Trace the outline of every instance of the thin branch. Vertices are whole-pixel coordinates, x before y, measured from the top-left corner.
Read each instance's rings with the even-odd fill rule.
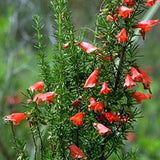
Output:
[[[44,160],[44,148],[41,134],[40,129],[38,123],[36,125],[39,137],[41,145],[41,156],[42,160]]]
[[[122,72],[122,68],[125,57],[125,51],[126,45],[124,45],[122,51],[120,58],[119,64],[117,72],[116,81],[115,82],[114,91],[116,91],[119,83],[120,77]]]
[[[30,121],[29,124],[29,125],[32,137],[34,145],[35,150],[34,159],[37,160],[37,152],[38,150],[35,137],[34,136],[33,126],[32,125]]]

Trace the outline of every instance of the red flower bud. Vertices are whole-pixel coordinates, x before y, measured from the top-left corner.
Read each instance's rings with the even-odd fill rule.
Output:
[[[117,40],[122,43],[126,41],[127,41],[128,37],[127,36],[127,32],[125,28],[123,28],[120,33],[116,36]]]
[[[79,125],[83,125],[83,121],[82,120],[84,116],[85,115],[81,112],[78,113],[73,116],[69,118],[71,119],[69,120],[73,121],[73,124],[79,126]]]
[[[107,17],[108,20],[112,22],[116,22],[114,21],[118,20],[117,15],[115,14],[111,15],[110,13]]]
[[[75,145],[73,144],[69,146],[69,148],[72,154],[72,158],[74,159],[81,158],[87,159],[87,158],[84,154],[82,150]]]
[[[131,13],[132,11],[133,13],[133,8],[129,8],[125,6],[122,6],[118,8],[119,15],[124,18],[129,18]]]

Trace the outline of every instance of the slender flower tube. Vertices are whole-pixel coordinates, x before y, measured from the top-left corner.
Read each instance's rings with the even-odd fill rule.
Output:
[[[54,97],[55,99],[56,94],[53,92],[47,92],[43,94],[42,93],[36,94],[33,99],[34,103],[35,101],[38,105],[42,105],[40,104],[45,101],[46,102],[50,104],[54,103],[52,101]]]
[[[142,100],[145,100],[153,98],[152,97],[152,95],[143,93],[141,92],[136,91],[132,96],[132,97],[136,99],[137,103],[137,104],[141,104]]]
[[[33,91],[31,92],[36,91],[41,92],[43,90],[44,86],[44,82],[40,81],[38,82],[37,82],[31,86],[30,85],[29,90]]]
[[[132,13],[134,9],[133,8],[129,8],[125,6],[122,6],[118,8],[119,15],[124,18],[129,18],[131,14],[131,11]]]
[[[123,87],[126,87],[130,89],[137,84],[133,81],[133,80],[131,76],[128,74],[127,74],[125,79],[125,83],[124,83]]]
[[[107,17],[107,18],[110,22],[114,22],[118,20],[118,19],[116,14],[111,15],[113,14],[109,14]]]
[[[4,117],[2,118],[6,121],[12,121],[13,123],[13,125],[18,125],[20,122],[21,121],[27,117],[26,114],[22,113],[12,113],[12,114]]]
[[[128,37],[127,36],[127,32],[125,28],[123,28],[120,33],[116,36],[118,42],[119,41],[121,43],[123,43],[127,41]]]
[[[83,121],[82,120],[84,116],[85,115],[81,112],[78,113],[73,116],[69,118],[71,119],[69,120],[73,121],[73,124],[77,126],[83,125]]]
[[[87,42],[80,42],[79,45],[87,54],[89,54],[97,50],[98,50],[98,48],[94,46]]]
[[[94,70],[88,78],[85,83],[84,88],[90,88],[94,87],[97,83],[97,78],[99,74],[100,70],[99,69],[95,69],[97,70]]]
[[[82,150],[75,145],[73,144],[72,143],[69,147],[70,150],[72,154],[72,158],[75,159],[79,158],[77,159],[81,158],[84,158],[86,160],[87,158],[84,154]]]
[[[102,112],[103,110],[103,104],[104,106],[103,102],[96,102],[96,101],[92,96],[89,101],[90,103],[90,105],[88,107],[89,110],[92,110]]]
[[[93,124],[96,129],[97,129],[98,133],[98,134],[102,135],[102,136],[111,131],[111,129],[107,128],[107,127],[100,123],[95,123]]]
[[[140,82],[143,83],[145,89],[149,89],[150,87],[150,83],[152,83],[152,80],[143,69],[139,69],[140,73],[141,73],[141,77],[139,79]]]
[[[140,28],[141,30],[139,32],[143,39],[144,41],[146,33],[147,32],[151,30],[151,26],[152,27],[158,24],[159,23],[159,19],[155,19],[157,20],[146,20],[139,22],[138,23],[136,26],[136,28]]]
[[[129,6],[130,7],[134,6],[135,2],[135,0],[122,0],[122,4],[123,3]]]
[[[111,92],[110,88],[108,86],[107,82],[104,82],[102,86],[102,89],[100,90],[100,94],[105,94],[105,95],[109,93],[110,92]]]
[[[131,72],[132,76],[131,76],[133,80],[136,80],[142,76],[142,74],[137,71],[139,70],[135,69],[137,68],[131,67]]]
[[[147,0],[146,6],[150,6],[149,7],[154,5],[156,2],[156,0]]]
[[[115,121],[120,121],[120,118],[109,112],[105,112],[104,114],[103,112],[103,115],[105,118],[106,119],[111,123],[113,123]]]

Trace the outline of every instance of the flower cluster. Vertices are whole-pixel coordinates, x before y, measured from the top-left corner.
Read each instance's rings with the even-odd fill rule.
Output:
[[[144,70],[140,69],[137,70],[137,69],[133,67],[131,67],[130,73],[131,71],[131,76],[128,72],[125,79],[125,82],[123,86],[130,89],[137,84],[136,83],[135,81],[137,80],[143,84],[144,85],[144,89],[149,89],[150,91],[150,83],[153,81],[148,77],[147,73]],[[152,95],[143,93],[136,91],[133,95],[132,97],[136,99],[138,104],[140,104],[142,100],[149,99],[153,96]]]
[[[45,93],[36,93],[38,94],[34,95],[33,100],[29,99],[28,98],[27,103],[31,103],[32,101],[36,103],[37,105],[41,105],[43,103],[41,102],[46,102],[50,104],[54,103],[53,102],[53,98],[55,98],[56,94],[53,92],[47,92]],[[13,114],[4,117],[3,119],[6,121],[12,121],[13,123],[13,125],[18,125],[20,122],[21,121],[26,118],[27,118],[27,114],[23,113],[11,113]],[[29,91],[33,92],[38,91],[38,92],[42,92],[44,88],[44,83],[41,81],[38,82],[29,87]]]
[[[110,123],[111,124],[115,122],[120,123],[130,122],[129,118],[124,116],[123,117],[123,118],[117,113],[106,112],[105,106],[103,101],[99,101],[94,98],[95,97],[90,97],[88,101],[89,101],[88,110],[97,113],[101,114],[101,116],[98,120],[102,122],[95,122],[93,125],[96,130],[97,128],[98,134],[99,134],[103,136],[112,132],[112,128],[107,128],[106,124]],[[144,70],[136,66],[132,66],[129,71],[126,75],[125,81],[122,87],[130,89],[135,86],[139,83],[143,83],[144,89],[148,89],[150,93],[150,84],[152,81]],[[96,86],[99,86],[99,84],[102,84],[102,88],[99,92],[100,95],[104,95],[107,96],[108,94],[112,94],[113,91],[114,93],[114,88],[108,85],[107,81],[99,78],[101,74],[101,68],[96,68],[89,76],[86,80],[84,85],[84,89],[90,89]],[[118,20],[123,19],[127,19],[132,18],[132,15],[134,11],[134,5],[138,2],[134,0],[122,0],[123,5],[119,7],[113,13],[109,12],[109,13],[106,18],[112,23],[118,23]],[[156,20],[146,20],[139,22],[135,25],[132,26],[133,30],[136,28],[140,29],[139,32],[143,39],[145,39],[145,33],[151,30],[151,26],[152,27],[158,24],[159,20],[158,19]],[[103,55],[99,52],[101,52],[101,48],[96,47],[91,44],[87,42],[82,42],[78,43],[80,48],[82,48],[84,52],[88,54],[95,53],[97,54],[97,58],[99,58]],[[131,97],[136,100],[137,104],[139,104],[144,100],[152,98],[152,96],[153,95],[144,93],[137,91],[133,91]],[[123,45],[129,38],[128,30],[124,26],[120,31],[115,37],[117,41]],[[77,126],[80,125],[85,125],[85,123],[82,119],[84,118],[85,114],[84,112],[79,112],[69,119],[74,122],[72,123]],[[106,60],[110,61],[111,57],[109,55]],[[147,1],[147,5],[148,7],[151,2]],[[103,123],[104,118],[108,123]],[[106,57],[103,56],[104,60]]]
[[[136,2],[135,0],[123,0],[122,2],[128,6],[121,6],[117,9],[118,13],[116,13],[116,10],[114,14],[109,13],[109,15],[107,17],[108,20],[112,22],[114,22],[118,20],[118,16],[116,15],[118,15],[124,19],[129,18],[131,18],[132,13],[134,10],[134,8],[132,8]],[[138,22],[138,23],[135,27],[140,29],[139,32],[143,39],[145,39],[145,33],[149,31],[150,31],[151,27],[153,27],[153,26],[158,24],[159,20],[160,19],[155,19],[157,20],[146,20]],[[118,42],[122,43],[126,42],[128,38],[127,35],[127,30],[124,28],[122,28],[120,32],[116,37]],[[159,0],[155,1],[157,0],[147,0],[146,6],[151,6],[155,4],[155,3],[159,1]]]

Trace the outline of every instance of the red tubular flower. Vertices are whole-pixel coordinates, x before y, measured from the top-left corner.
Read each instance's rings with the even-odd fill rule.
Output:
[[[150,89],[150,84],[152,81],[152,79],[150,79],[146,72],[142,69],[139,69],[139,70],[142,76],[139,78],[139,80],[142,84],[143,83],[145,89]]]
[[[153,6],[154,5],[156,1],[154,0],[147,0],[146,6]]]
[[[84,116],[85,115],[81,112],[78,113],[73,116],[69,118],[71,119],[69,120],[73,121],[73,124],[79,126],[79,125],[83,125],[83,121],[82,120]]]
[[[126,41],[127,41],[128,37],[127,36],[127,32],[125,28],[123,28],[120,33],[116,36],[117,40],[122,43]]]
[[[120,121],[120,118],[109,112],[105,112],[104,114],[103,112],[103,116],[111,123],[113,123],[113,121]]]
[[[89,101],[90,102],[90,106],[89,104],[88,108],[92,108],[96,106],[97,104],[96,100],[92,97],[91,97]]]
[[[146,20],[138,22],[138,26],[137,24],[136,28],[140,28],[141,29],[145,32],[146,32],[150,31],[151,27],[152,27],[158,24],[159,20],[160,19],[155,19],[157,20]]]
[[[99,69],[95,69],[97,70],[94,70],[88,78],[85,83],[84,88],[90,88],[94,87],[97,83],[97,78],[99,74],[100,70]]]
[[[29,90],[33,91],[31,92],[36,91],[41,92],[42,91],[44,87],[44,83],[41,81],[38,82],[29,87]]]
[[[54,92],[47,92],[43,94],[42,93],[36,94],[33,99],[33,101],[37,103],[39,105],[41,105],[42,101],[44,102],[45,101],[50,104],[52,104],[53,97],[54,99],[56,95]]]
[[[133,80],[136,80],[142,76],[141,73],[138,72],[136,68],[132,67],[131,68],[131,72],[132,76],[131,76]]]
[[[135,3],[135,1],[133,0],[122,0],[122,4],[123,3],[129,6],[130,7],[132,7]]]
[[[79,45],[87,54],[89,54],[97,50],[98,50],[98,48],[94,46],[87,42],[80,42]]]
[[[93,124],[96,129],[98,130],[98,134],[103,135],[107,134],[106,133],[111,131],[111,129],[107,128],[107,127],[100,123],[95,123]]]
[[[157,20],[146,20],[139,22],[137,26],[135,27],[137,28],[141,28],[141,30],[139,32],[143,39],[144,41],[145,37],[145,34],[147,33],[144,33],[150,31],[151,27],[157,25],[159,21],[159,19],[155,19]]]
[[[89,104],[88,109],[101,112],[103,111],[103,104],[104,106],[103,102],[99,102],[97,103],[95,99],[92,97],[91,97],[89,101],[90,102],[90,106]]]
[[[101,112],[103,111],[103,104],[104,106],[103,102],[98,102],[94,109],[93,110]]]
[[[136,134],[131,132],[128,132],[127,135],[127,142],[134,142],[136,139]]]
[[[133,13],[133,8],[129,8],[125,6],[122,6],[118,8],[119,15],[124,18],[129,18],[131,13],[132,11]]]
[[[2,118],[6,121],[8,121],[8,120],[13,122],[13,125],[18,125],[20,122],[21,121],[27,117],[26,114],[22,113],[14,113],[12,114],[4,117]]]
[[[22,99],[17,96],[7,96],[6,100],[8,104],[15,105],[17,105],[21,103],[22,101]]]
[[[114,22],[118,19],[116,14],[111,15],[110,13],[107,17],[108,20],[112,22]]]
[[[109,87],[108,86],[107,82],[104,82],[102,86],[102,88],[100,92],[100,94],[104,93],[102,94],[107,94],[111,91]]]
[[[69,146],[69,148],[72,154],[72,158],[74,159],[81,158],[87,159],[87,158],[84,154],[82,150],[75,145],[73,144]]]
[[[132,97],[136,99],[137,103],[137,104],[141,104],[142,99],[143,100],[150,99],[152,98],[152,95],[143,93],[141,92],[136,91],[132,96]]]
[[[126,87],[130,89],[137,84],[133,81],[133,80],[131,76],[128,74],[127,74],[125,79],[125,83],[124,83],[123,87]]]
[[[111,58],[110,56],[106,56],[105,58],[104,56],[105,60],[109,61]]]

